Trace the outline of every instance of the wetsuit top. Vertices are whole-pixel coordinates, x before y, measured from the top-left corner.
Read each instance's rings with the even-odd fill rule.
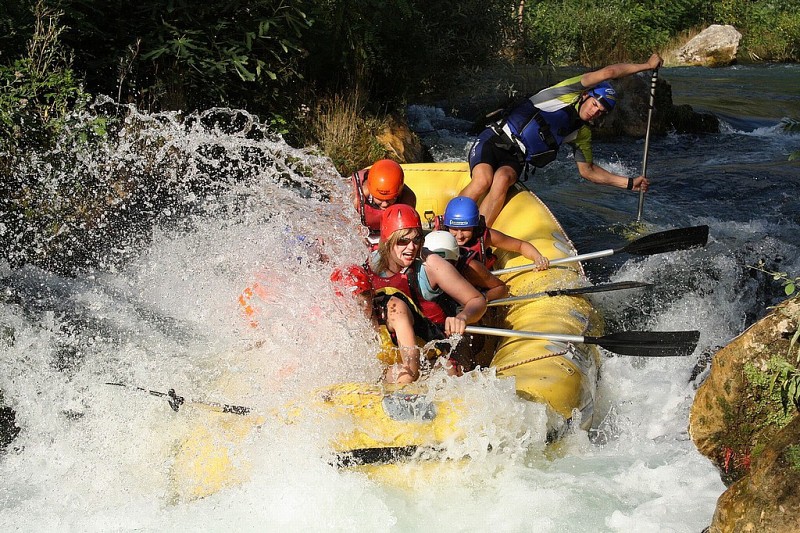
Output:
[[[554,159],[559,146],[564,143],[570,143],[573,147],[576,162],[592,163],[591,140],[591,132],[587,124],[581,120],[578,114],[581,94],[592,87],[584,87],[581,83],[582,74],[541,90],[513,109],[509,114],[497,127],[501,133],[505,132],[523,152],[527,162],[532,162],[537,166],[543,166]],[[543,164],[537,164],[536,156],[552,151],[552,157],[544,160]]]
[[[378,260],[378,252],[374,251],[370,256],[369,265],[369,272],[373,288],[377,291],[382,288],[389,287],[395,288],[405,294],[418,306],[425,318],[438,325],[443,325],[447,316],[441,306],[432,300],[444,292],[440,289],[433,290],[426,273],[424,263],[418,259],[406,270],[385,278],[385,273],[376,273],[374,269]]]
[[[379,238],[381,221],[383,211],[373,206],[366,201],[363,192],[363,185],[367,178],[368,172],[367,168],[353,173],[352,180],[359,206],[359,214],[363,225],[369,228],[370,232],[370,238],[374,237]]]

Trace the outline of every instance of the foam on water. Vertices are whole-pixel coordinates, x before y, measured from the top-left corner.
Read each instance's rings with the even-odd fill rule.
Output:
[[[377,475],[333,467],[329,442],[342,423],[317,415],[288,426],[275,413],[319,387],[348,381],[377,382],[383,369],[374,356],[379,340],[353,301],[336,297],[328,277],[333,267],[363,261],[363,250],[346,179],[337,176],[328,160],[273,138],[256,139],[243,130],[183,126],[176,118],[139,115],[139,129],[128,131],[106,156],[136,166],[147,158],[163,168],[182,160],[168,176],[186,185],[173,206],[164,206],[164,222],[153,227],[139,258],[69,278],[31,267],[1,267],[6,297],[0,307],[0,322],[14,335],[1,346],[0,387],[22,430],[0,461],[0,530],[59,530],[306,530],[449,531],[494,529],[505,531],[699,531],[709,523],[717,497],[724,489],[716,469],[696,451],[685,430],[695,388],[692,376],[701,352],[727,342],[748,319],[744,301],[759,297],[759,286],[741,267],[786,246],[782,241],[752,238],[777,229],[771,222],[733,224],[716,218],[695,216],[691,223],[709,223],[715,228],[708,249],[620,261],[612,280],[656,281],[654,291],[607,293],[596,300],[613,329],[702,330],[700,346],[694,357],[665,359],[607,356],[601,371],[596,419],[592,431],[571,433],[555,445],[545,446],[546,409],[515,397],[513,382],[496,378],[490,370],[455,379],[433,374],[437,400],[467,402],[469,408],[459,427],[462,431],[435,460],[398,464]],[[162,392],[172,389],[189,400],[248,406],[265,418],[236,445],[236,455],[247,474],[239,483],[196,501],[174,501],[172,471],[176,446],[192,428],[209,424],[207,409],[186,404],[175,413],[164,399],[133,387]],[[238,295],[256,280],[268,289],[257,300],[257,328],[244,321]],[[658,214],[670,202],[653,198],[647,206]],[[154,154],[143,150],[144,138],[159,138]],[[619,171],[635,172],[635,165],[610,159]],[[85,158],[86,167],[105,167],[95,154]],[[198,193],[197,182],[215,185]],[[233,169],[244,179],[227,179]]]

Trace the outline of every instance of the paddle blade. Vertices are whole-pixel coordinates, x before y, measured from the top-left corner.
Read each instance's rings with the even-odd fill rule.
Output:
[[[546,291],[547,296],[570,295],[576,295],[596,293],[639,288],[652,287],[651,283],[632,281],[624,281],[620,282],[615,282],[580,288],[551,290],[553,291]]]
[[[615,252],[623,252],[638,255],[647,255],[665,253],[699,247],[705,246],[708,240],[709,230],[709,226],[703,225],[694,227],[680,228],[654,233],[640,238],[632,242]]]
[[[700,336],[700,331],[679,331],[663,332],[625,331],[599,337],[585,337],[584,343],[596,344],[612,352],[622,355],[653,357],[663,357],[686,356],[690,355],[694,352]]]

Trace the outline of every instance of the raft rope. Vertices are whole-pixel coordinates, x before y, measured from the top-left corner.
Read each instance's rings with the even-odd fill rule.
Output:
[[[496,372],[500,372],[514,368],[526,364],[545,359],[558,356],[564,356],[570,351],[570,347],[560,352],[555,352],[534,357],[529,358],[518,362],[508,364],[503,366],[499,366],[495,367]]]

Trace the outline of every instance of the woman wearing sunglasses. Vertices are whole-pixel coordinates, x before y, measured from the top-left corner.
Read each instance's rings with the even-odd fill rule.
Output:
[[[419,376],[420,351],[416,344],[416,336],[427,342],[456,334],[463,335],[467,324],[472,324],[480,320],[486,309],[486,299],[449,262],[435,253],[422,251],[422,228],[419,216],[414,208],[403,204],[395,204],[383,212],[379,248],[372,253],[368,262],[372,284],[377,294],[373,302],[380,323],[385,325],[399,349],[401,361],[387,370],[386,381],[404,383],[415,381]],[[450,317],[434,300],[441,294],[447,294],[459,304],[462,310]]]
[[[372,250],[376,249],[379,240],[381,219],[383,213],[388,207],[397,203],[416,207],[416,196],[410,188],[404,185],[404,173],[401,166],[393,160],[383,159],[374,163],[371,167],[356,172],[351,176],[354,189],[354,207],[359,214],[362,224],[369,229],[368,241]]]

